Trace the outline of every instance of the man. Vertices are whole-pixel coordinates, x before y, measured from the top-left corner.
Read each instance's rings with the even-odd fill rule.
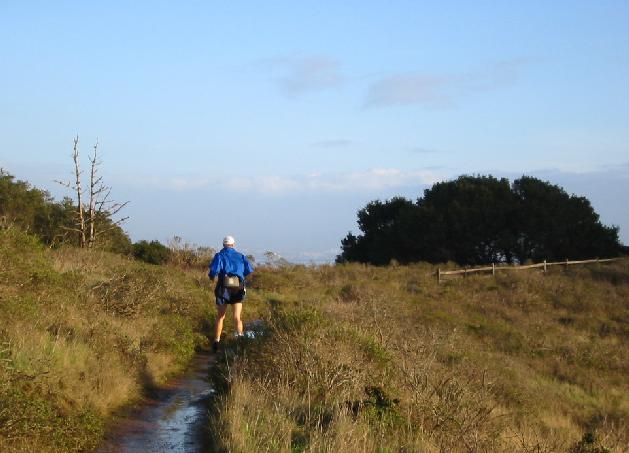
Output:
[[[237,338],[243,336],[243,324],[241,318],[242,304],[246,296],[246,277],[254,271],[246,256],[234,249],[235,241],[232,236],[226,236],[223,241],[223,249],[215,255],[209,267],[209,278],[213,281],[217,279],[215,290],[217,311],[217,317],[215,327],[215,335],[212,347],[214,352],[217,351],[221,337],[227,305],[232,305]],[[234,276],[238,279],[236,283]]]

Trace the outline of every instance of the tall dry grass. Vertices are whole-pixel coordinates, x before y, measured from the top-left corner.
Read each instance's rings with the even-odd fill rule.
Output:
[[[0,451],[88,451],[97,445],[112,414],[125,405],[138,399],[150,387],[159,384],[186,365],[195,348],[206,341],[204,334],[213,318],[211,289],[203,273],[187,274],[176,268],[148,265],[109,253],[68,248],[54,251],[42,247],[34,238],[14,229],[0,230]]]
[[[287,268],[280,270],[260,270],[255,278],[252,291],[262,303],[268,331],[257,339],[226,350],[213,376],[219,392],[212,428],[218,445],[225,451],[449,451],[596,452],[629,450],[629,263],[555,270],[546,275],[535,272],[474,277],[437,284],[431,265],[376,267],[356,265]]]

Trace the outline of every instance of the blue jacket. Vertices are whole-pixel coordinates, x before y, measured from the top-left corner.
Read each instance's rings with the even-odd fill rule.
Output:
[[[212,261],[209,266],[209,277],[212,279],[221,274],[228,274],[237,275],[242,280],[254,270],[245,255],[230,247],[224,247],[220,252],[216,253]]]

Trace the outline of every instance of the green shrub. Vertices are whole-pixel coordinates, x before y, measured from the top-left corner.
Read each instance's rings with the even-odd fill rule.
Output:
[[[168,262],[172,253],[170,249],[159,242],[155,240],[149,242],[145,240],[142,240],[133,244],[133,255],[135,258],[148,263],[158,265]]]

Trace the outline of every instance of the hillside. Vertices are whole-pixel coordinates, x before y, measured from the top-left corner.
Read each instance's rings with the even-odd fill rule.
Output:
[[[39,243],[36,239],[13,228],[0,229],[0,451],[88,451],[100,442],[107,422],[115,411],[136,400],[146,391],[185,366],[197,347],[207,342],[204,332],[213,319],[212,293],[203,271],[187,273],[173,267],[148,265],[115,254],[94,250],[90,252],[72,247],[50,250]]]
[[[628,451],[629,389],[629,262],[623,261],[613,264],[554,269],[546,275],[532,271],[458,279],[438,285],[431,265],[377,267],[353,264],[315,267],[290,266],[256,270],[244,311],[245,320],[264,318],[266,333],[245,343],[227,344],[211,376],[218,393],[210,426],[219,451],[549,451],[593,452]],[[0,451],[89,451],[96,447],[113,415],[141,398],[146,391],[183,369],[197,347],[206,344],[205,332],[214,317],[212,292],[204,270],[148,265],[112,253],[66,248],[51,250],[28,235],[11,228],[0,230]]]
[[[534,271],[454,280],[438,286],[433,267],[427,265],[376,267],[358,265],[312,268],[295,267],[276,271],[259,270],[252,287],[266,304],[268,333],[258,340],[227,351],[213,378],[222,393],[215,410],[213,428],[217,442],[227,451],[467,451],[580,452],[629,451],[629,387],[629,263],[623,261],[616,264],[556,270],[545,275]]]

